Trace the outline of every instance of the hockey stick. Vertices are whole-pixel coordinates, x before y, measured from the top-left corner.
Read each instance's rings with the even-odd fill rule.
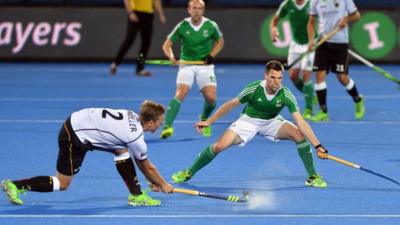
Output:
[[[358,54],[353,51],[349,49],[348,48],[348,53],[358,60],[365,64],[366,65],[371,68],[375,71],[381,74],[388,79],[395,82],[400,85],[400,80],[395,77],[380,67],[377,66],[372,63]]]
[[[320,157],[329,159],[337,162],[350,167],[361,170],[368,173],[375,175],[390,181],[398,185],[400,185],[400,183],[397,181],[393,179],[381,174],[365,168],[361,166],[348,161],[342,159],[328,154],[318,152],[318,154]]]
[[[318,41],[310,51],[307,51],[303,53],[289,65],[286,66],[285,69],[289,69],[299,62],[300,61],[305,57],[312,52],[313,52],[320,46],[328,40],[333,36],[339,31],[342,29],[338,26],[337,26],[329,33]]]
[[[242,193],[245,195],[242,197],[241,197],[233,195],[225,196],[227,195],[219,195],[202,192],[195,190],[184,189],[178,188],[174,188],[174,192],[177,193],[185,194],[190,195],[205,197],[210,198],[224,200],[234,202],[238,202],[243,203],[247,202],[248,198],[248,193],[246,192]]]
[[[172,61],[168,60],[145,60],[145,64],[163,65],[173,65]],[[180,60],[179,59],[178,64],[189,65],[204,65],[204,61],[192,61]]]

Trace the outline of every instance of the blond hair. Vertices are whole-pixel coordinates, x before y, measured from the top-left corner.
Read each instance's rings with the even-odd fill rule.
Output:
[[[145,100],[141,105],[140,110],[140,117],[142,122],[145,123],[151,121],[156,121],[165,111],[165,109],[163,105],[154,101],[149,100]]]

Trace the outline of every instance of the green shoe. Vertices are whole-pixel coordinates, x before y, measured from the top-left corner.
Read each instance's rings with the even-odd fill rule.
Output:
[[[308,177],[305,183],[306,186],[320,188],[326,188],[327,186],[327,184],[321,176],[317,173],[313,175]]]
[[[19,190],[14,183],[10,180],[5,180],[1,182],[2,190],[5,192],[8,199],[11,203],[18,205],[22,205],[23,203],[23,201],[19,198],[20,193],[25,193],[25,190]]]
[[[162,203],[161,202],[160,200],[156,200],[150,197],[147,193],[147,191],[142,191],[142,194],[138,195],[134,195],[130,194],[128,197],[128,205],[133,206],[158,206]]]
[[[185,182],[191,179],[192,176],[189,170],[183,170],[175,173],[171,176],[173,181],[177,184]]]
[[[312,116],[312,109],[306,108],[304,109],[303,118],[306,120],[310,120]]]
[[[212,131],[211,126],[206,126],[208,127],[204,127],[202,130],[202,135],[206,137],[210,137],[212,133]]]
[[[211,126],[207,126],[209,127],[204,127],[202,131],[202,135],[206,137],[210,137],[212,133],[212,131]],[[199,120],[201,121],[205,121],[207,119],[203,119],[201,113],[199,116]]]
[[[170,127],[166,126],[166,128],[165,126],[161,132],[160,138],[163,139],[165,139],[172,136],[174,132],[174,131],[173,127]]]
[[[318,122],[329,121],[330,119],[328,114],[323,112],[324,111],[319,111],[319,112],[315,114],[315,115],[310,118],[310,120],[314,122]]]
[[[363,119],[365,113],[364,98],[365,97],[361,96],[361,101],[357,102],[355,105],[355,117],[358,121],[359,120]]]

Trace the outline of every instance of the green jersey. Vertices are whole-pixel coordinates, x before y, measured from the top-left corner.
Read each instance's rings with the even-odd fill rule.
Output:
[[[181,43],[180,59],[185,60],[194,61],[203,60],[211,51],[213,47],[215,41],[219,40],[223,36],[217,24],[213,21],[207,18],[202,17],[202,23],[198,26],[194,26],[191,22],[191,17],[186,18],[178,24],[175,27],[168,37],[172,42],[180,41]]]
[[[286,105],[291,113],[299,111],[298,105],[296,100],[294,96],[291,92],[287,87],[282,86],[275,95],[268,95],[265,88],[266,80],[260,80],[251,83],[246,86],[237,96],[242,104],[246,103],[242,113],[254,118],[267,119],[265,120],[271,119],[277,116]]]
[[[310,1],[306,0],[302,5],[298,5],[295,0],[286,0],[281,3],[279,8],[276,13],[276,17],[283,18],[287,16],[290,24],[292,33],[292,37],[296,43],[301,44],[307,44],[308,42],[307,24],[308,24],[309,15],[308,13],[310,5]]]

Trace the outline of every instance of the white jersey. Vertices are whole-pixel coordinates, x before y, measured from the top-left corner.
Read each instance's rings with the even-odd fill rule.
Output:
[[[139,120],[139,116],[132,111],[123,109],[95,108],[86,108],[71,114],[71,126],[82,143],[91,143],[95,148],[109,150],[115,150],[127,148],[133,158],[133,155],[136,159],[143,160],[147,159],[147,146],[144,140],[143,128]]]
[[[310,9],[309,13],[310,15],[318,17],[319,23],[319,35],[325,35],[333,30],[338,24],[340,20],[344,17],[354,13],[357,9],[353,1],[354,0],[311,0],[310,5]],[[349,43],[348,32],[348,25],[337,33],[330,39],[326,42],[335,43]]]

